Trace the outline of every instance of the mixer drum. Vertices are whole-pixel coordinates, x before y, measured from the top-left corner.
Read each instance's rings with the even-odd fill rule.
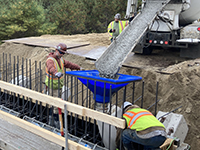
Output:
[[[190,7],[189,9],[185,11],[180,14],[180,25],[185,25],[189,24],[198,19],[200,19],[200,10],[199,8],[200,4],[200,0],[190,0]]]

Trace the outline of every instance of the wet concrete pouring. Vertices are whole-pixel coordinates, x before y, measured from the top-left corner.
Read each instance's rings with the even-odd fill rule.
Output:
[[[164,7],[167,1],[153,1],[149,0],[151,1],[147,1],[145,8],[141,14],[137,15],[134,19],[123,31],[114,41],[97,61],[95,64],[96,67],[102,77],[111,78],[115,78],[122,64],[125,60],[130,52],[136,45],[139,40],[148,28],[149,24],[153,21],[157,14],[156,13]]]

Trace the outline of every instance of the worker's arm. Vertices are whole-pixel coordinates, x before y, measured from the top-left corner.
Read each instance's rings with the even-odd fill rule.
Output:
[[[72,63],[66,60],[64,60],[64,67],[66,68],[70,68],[72,70],[80,70],[81,68],[79,65]]]
[[[129,20],[129,24],[134,18],[135,16],[135,14],[133,13]]]
[[[54,77],[57,72],[56,67],[55,69],[53,60],[49,59],[48,59],[46,63],[46,65],[48,72],[54,75]]]
[[[113,22],[111,22],[108,26],[108,30],[107,28],[108,33],[116,32],[115,31],[113,28],[112,30],[112,26]]]
[[[113,22],[111,22],[108,26],[107,32],[108,32],[110,39],[112,39],[112,34],[113,34],[112,30],[112,26]]]

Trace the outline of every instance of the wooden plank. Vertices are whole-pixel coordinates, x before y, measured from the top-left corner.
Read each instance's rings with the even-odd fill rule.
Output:
[[[29,37],[27,38],[23,38],[13,39],[7,40],[3,40],[3,42],[21,43],[22,44],[34,46],[45,47],[54,47],[60,43],[59,41],[55,42],[56,41],[50,41],[52,40],[38,37]],[[90,45],[90,43],[81,42],[77,43],[71,42],[66,40],[65,43],[67,45],[68,49],[70,49],[86,46]]]
[[[107,123],[120,128],[124,129],[125,127],[125,120],[123,119],[118,118],[110,115],[108,115],[104,113],[99,112],[91,109],[85,109],[85,113],[84,114],[85,116],[89,116],[91,118],[101,121],[105,123]]]
[[[87,53],[83,55],[86,59],[90,59],[97,60],[104,52],[104,51],[108,48],[104,46],[103,48],[103,46],[99,46],[99,47],[94,48]]]
[[[46,139],[63,147],[65,147],[65,138],[58,135],[52,132],[42,128],[35,125],[12,115],[7,113],[0,110],[0,118],[11,123],[16,125],[24,129],[37,135],[41,136],[41,137]],[[89,150],[89,148],[85,147],[84,146],[77,143],[73,141],[69,140],[68,139],[69,149],[72,150]]]
[[[61,150],[62,148],[63,147],[46,139],[40,136],[26,130],[14,124],[4,120],[0,118],[0,122],[1,126],[0,131],[0,141],[1,141],[5,144],[3,145],[4,146],[0,145],[3,150]],[[4,147],[5,145],[5,149]]]
[[[3,89],[19,94],[36,100],[40,101],[44,103],[47,103],[56,107],[58,107],[62,109],[64,109],[64,105],[66,104],[68,109],[68,111],[75,113],[79,115],[85,116],[104,122],[123,129],[125,128],[125,120],[119,118],[103,113],[87,108],[86,108],[82,106],[65,101],[64,101],[59,98],[57,98],[40,93],[35,91],[18,86],[13,84],[2,81],[0,81],[0,87]]]

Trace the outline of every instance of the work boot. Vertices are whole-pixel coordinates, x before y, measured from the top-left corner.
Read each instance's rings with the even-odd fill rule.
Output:
[[[49,125],[58,129],[60,129],[59,118],[58,119],[58,114],[53,114],[53,118],[52,115],[49,115],[49,120],[48,125]]]
[[[59,117],[58,114],[53,114],[54,118],[54,122],[53,126],[58,129],[60,129]]]
[[[51,108],[53,107],[49,108],[49,116],[48,125],[53,126],[54,118],[52,112],[53,114],[53,108]]]
[[[59,121],[54,121],[54,127],[58,129],[60,129],[60,125]]]
[[[53,118],[50,114],[49,117],[48,125],[53,126],[54,119]]]

